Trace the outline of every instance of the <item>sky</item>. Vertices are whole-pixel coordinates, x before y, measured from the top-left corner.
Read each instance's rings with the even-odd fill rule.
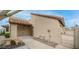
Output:
[[[42,14],[51,15],[53,15],[56,16],[54,15],[59,16],[63,16],[64,18],[65,23],[66,27],[71,27],[75,25],[73,24],[78,24],[79,26],[79,10],[24,10],[20,12],[15,14],[16,15],[12,15],[14,16],[25,19],[26,20],[32,19],[31,18],[31,13]],[[10,18],[6,18],[0,21],[0,25],[4,25],[8,24],[8,19]]]

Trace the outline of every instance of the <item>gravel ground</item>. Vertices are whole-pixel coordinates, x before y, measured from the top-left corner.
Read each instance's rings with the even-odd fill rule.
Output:
[[[15,49],[31,49],[26,45],[24,46],[22,46]]]
[[[63,45],[67,46],[71,48],[73,47],[73,36],[67,35],[62,35],[62,39]],[[31,40],[32,40],[32,37],[30,36],[23,36],[21,37],[17,37],[20,39],[24,42],[25,42],[25,45],[17,48],[15,49],[31,49],[28,47],[28,43],[27,45],[26,41]],[[0,36],[0,40],[2,40],[6,38],[4,36]],[[58,45],[57,48],[61,47],[63,46]]]
[[[4,36],[0,36],[0,40],[4,40],[6,38]]]

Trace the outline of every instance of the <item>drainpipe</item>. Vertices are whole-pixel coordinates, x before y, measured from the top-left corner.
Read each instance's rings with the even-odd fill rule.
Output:
[[[51,32],[52,31],[48,30],[49,38],[48,42],[50,42],[51,36]]]

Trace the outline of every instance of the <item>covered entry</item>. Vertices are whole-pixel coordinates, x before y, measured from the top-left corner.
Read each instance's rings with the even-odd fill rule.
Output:
[[[30,25],[18,25],[17,28],[18,32],[17,30],[17,35],[20,36],[32,36],[32,26]]]
[[[20,36],[32,36],[32,31],[33,33],[31,21],[24,20],[14,17],[10,17],[9,20],[10,26],[11,38],[15,38],[15,39]]]

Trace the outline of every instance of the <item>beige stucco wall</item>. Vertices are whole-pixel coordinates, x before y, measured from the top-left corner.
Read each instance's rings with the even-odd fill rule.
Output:
[[[10,24],[10,26],[11,38],[16,39],[17,37],[17,25],[15,24]]]
[[[79,28],[75,28],[74,33],[74,47],[75,49],[79,49]]]
[[[39,37],[40,39],[40,36],[43,36],[45,40],[51,41],[52,42],[61,43],[61,34],[62,30],[60,26],[60,22],[59,24],[58,20],[53,19],[39,16],[33,15],[32,14],[32,18],[33,30],[33,36],[35,37]],[[50,33],[47,31],[50,30]],[[49,38],[49,36],[50,36],[50,37]]]

